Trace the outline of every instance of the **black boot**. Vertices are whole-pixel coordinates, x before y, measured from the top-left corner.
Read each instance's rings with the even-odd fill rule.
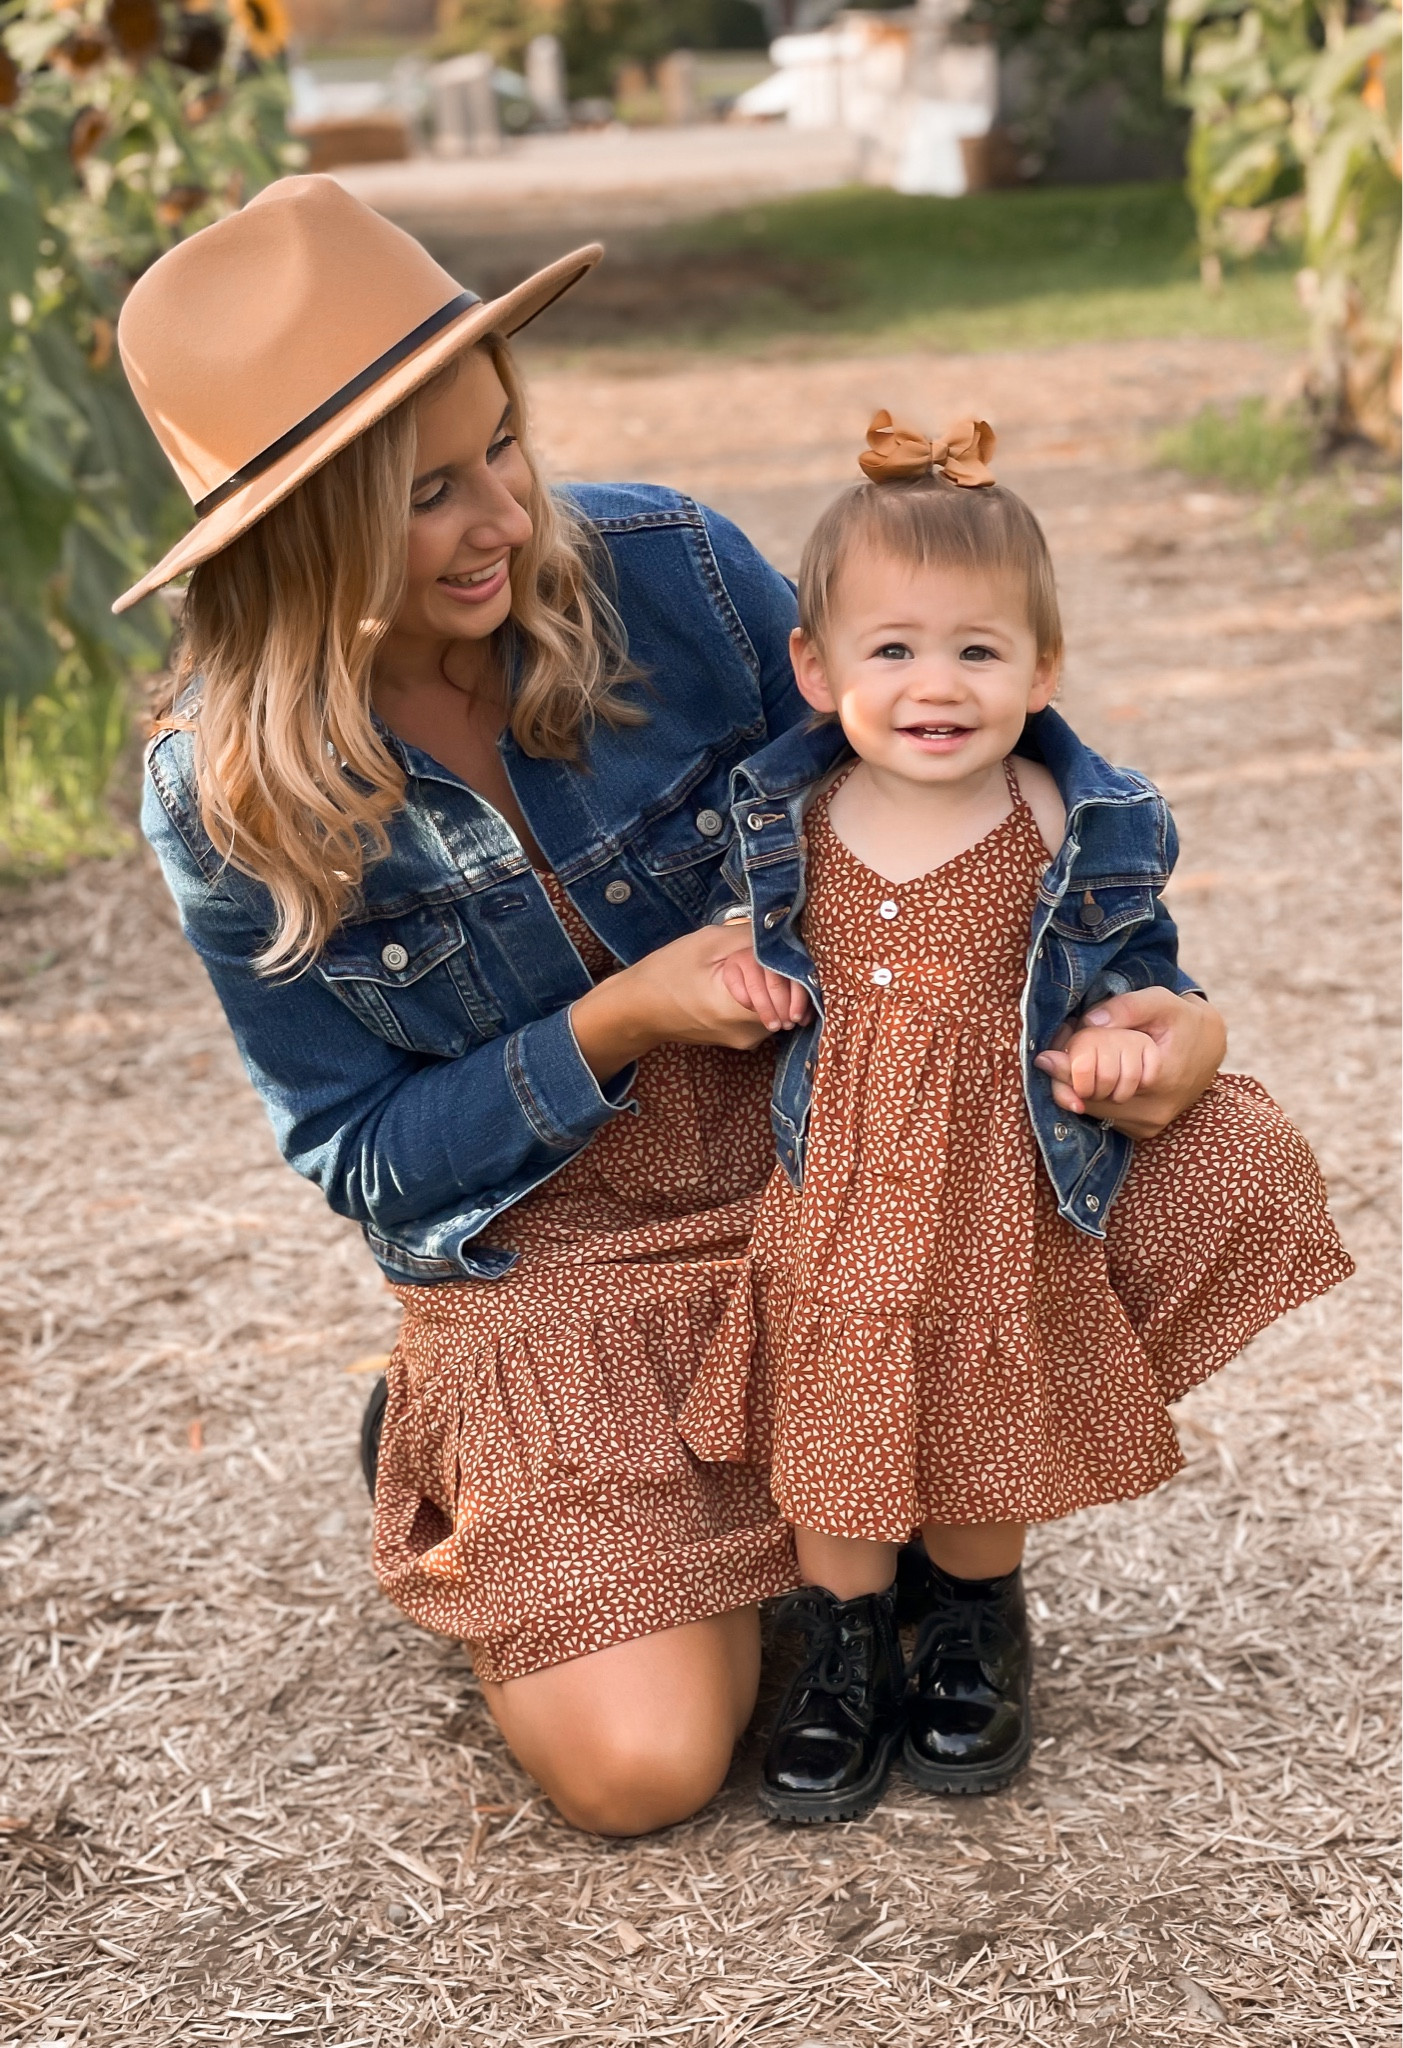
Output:
[[[767,1751],[759,1797],[762,1810],[777,1818],[804,1823],[856,1818],[880,1799],[904,1725],[905,1676],[895,1624],[891,1590],[842,1602],[824,1588],[809,1587],[786,1598],[777,1620],[802,1628],[809,1638],[808,1655],[785,1694]]]
[[[374,1384],[362,1418],[360,1438],[361,1464],[364,1477],[373,1501],[375,1493],[380,1444],[388,1395],[387,1380],[382,1374]]]
[[[896,1577],[893,1585],[896,1625],[899,1630],[919,1626],[931,1612],[937,1600],[930,1561],[921,1538],[917,1536],[901,1546],[898,1552]]]
[[[1006,1784],[1026,1762],[1033,1743],[1029,1704],[1031,1652],[1020,1569],[987,1581],[960,1581],[931,1566],[933,1605],[919,1632],[911,1666],[915,1686],[909,1701],[903,1760],[910,1775],[925,1788],[947,1793],[983,1793]]]

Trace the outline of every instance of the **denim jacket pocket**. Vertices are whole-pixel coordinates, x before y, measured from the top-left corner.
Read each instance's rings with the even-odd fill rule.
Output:
[[[504,1019],[479,976],[460,919],[451,905],[425,906],[390,917],[346,923],[334,934],[316,963],[319,972],[334,992],[377,1036],[406,1050],[454,1058],[499,1033]]]
[[[1146,885],[1100,884],[1093,882],[1083,887],[1071,886],[1051,918],[1051,929],[1060,937],[1084,947],[1096,948],[1113,938],[1119,938],[1129,927],[1150,921],[1154,916],[1155,893]]]
[[[636,856],[685,914],[699,921],[705,917],[722,862],[735,836],[729,801],[729,761],[724,752],[721,759],[712,761],[679,801],[675,795],[642,822],[635,844]]]

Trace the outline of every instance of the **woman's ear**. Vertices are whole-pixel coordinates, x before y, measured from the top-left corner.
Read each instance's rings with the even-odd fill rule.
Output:
[[[789,650],[797,686],[801,695],[813,709],[826,714],[836,714],[837,705],[827,679],[819,649],[804,629],[796,627],[790,634]]]
[[[1061,657],[1047,657],[1039,660],[1036,668],[1028,706],[1030,712],[1037,712],[1047,708],[1056,694],[1060,679]]]

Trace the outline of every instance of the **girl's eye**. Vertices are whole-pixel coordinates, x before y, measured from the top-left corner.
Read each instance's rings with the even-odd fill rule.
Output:
[[[875,651],[875,659],[899,661],[914,659],[912,651],[905,643],[885,643]]]
[[[961,661],[983,662],[995,661],[999,658],[995,650],[986,646],[975,644],[962,648],[960,656]]]
[[[517,439],[516,434],[507,432],[489,446],[487,453],[487,461],[492,464],[503,451],[516,444]]]
[[[417,514],[434,510],[444,503],[449,493],[450,485],[448,480],[444,479],[429,497],[412,501],[412,511]]]

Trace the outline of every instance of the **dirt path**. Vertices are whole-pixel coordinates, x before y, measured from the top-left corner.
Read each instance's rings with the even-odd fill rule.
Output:
[[[1275,1330],[1180,1411],[1189,1469],[1160,1496],[1040,1533],[1031,1564],[1040,1649],[1036,1761],[1010,1793],[978,1803],[928,1801],[899,1779],[867,1824],[784,1833],[755,1818],[753,1736],[721,1801],[692,1824],[640,1845],[595,1843],[561,1829],[503,1755],[457,1648],[414,1632],[377,1596],[366,1562],[368,1512],[354,1458],[364,1359],[389,1349],[395,1319],[359,1238],[284,1168],[148,861],[89,870],[0,903],[5,1384],[0,1549],[9,1593],[1,1700],[0,2044],[316,2043],[321,2048],[480,2043],[897,2044],[1369,2047],[1395,2039],[1393,1553],[1393,988],[1396,651],[1388,546],[1320,559],[1258,533],[1254,508],[1137,465],[1136,437],[1209,395],[1270,386],[1281,366],[1257,348],[1145,344],[971,360],[543,369],[536,386],[541,428],[562,472],[669,477],[731,510],[787,566],[821,497],[847,476],[870,403],[918,404],[932,420],[975,401],[1003,430],[1006,473],[1045,515],[1065,586],[1072,652],[1064,702],[1092,742],[1155,773],[1175,802],[1184,848],[1174,899],[1188,958],[1234,1019],[1233,1057],[1275,1091],[1319,1147],[1360,1277]]]

